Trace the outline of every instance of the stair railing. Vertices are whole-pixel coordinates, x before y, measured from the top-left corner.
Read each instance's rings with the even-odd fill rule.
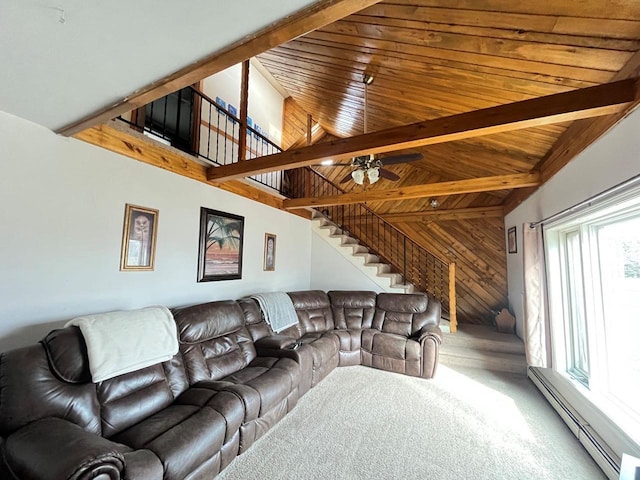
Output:
[[[321,207],[315,209],[339,228],[337,233],[352,236],[383,262],[392,266],[392,273],[400,274],[404,282],[413,284],[417,290],[427,292],[440,301],[444,312],[448,312],[451,331],[455,333],[457,323],[455,286],[456,268],[455,263],[446,262],[426,250],[397,228],[363,204],[352,204]],[[285,194],[291,198],[316,197],[338,195],[345,191],[312,168],[301,168],[287,171],[284,180],[286,187]]]

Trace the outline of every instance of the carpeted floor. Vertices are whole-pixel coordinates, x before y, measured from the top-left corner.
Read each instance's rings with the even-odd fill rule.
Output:
[[[513,479],[524,480],[534,479],[583,480],[605,478],[601,471],[531,382],[526,377],[467,368],[450,368],[441,365],[433,380],[423,380],[364,367],[339,367],[302,398],[295,409],[220,474],[219,479],[265,480],[280,479]]]

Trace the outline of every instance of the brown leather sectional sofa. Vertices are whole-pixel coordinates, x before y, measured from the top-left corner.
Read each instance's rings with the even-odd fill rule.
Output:
[[[173,310],[179,337],[179,352],[171,360],[96,383],[92,383],[84,340],[77,326],[52,331],[39,344],[3,353],[0,357],[0,479],[169,479],[176,480],[211,479],[290,411],[301,397],[339,365],[365,365],[408,375],[431,378],[437,368],[440,339],[440,303],[422,294],[380,294],[358,291],[308,291],[290,293],[300,323],[275,336],[265,323],[256,301],[248,299],[211,302]]]

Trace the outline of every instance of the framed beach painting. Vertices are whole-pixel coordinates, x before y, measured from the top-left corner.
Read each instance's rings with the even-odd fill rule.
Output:
[[[242,264],[244,217],[202,207],[200,221],[198,275],[197,282],[240,279],[242,275]]]
[[[156,238],[158,220],[159,210],[129,204],[125,204],[125,211],[121,251],[120,266],[120,270],[124,271],[133,270],[154,270]]]

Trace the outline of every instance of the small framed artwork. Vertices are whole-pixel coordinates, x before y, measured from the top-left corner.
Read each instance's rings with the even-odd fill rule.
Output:
[[[240,279],[242,275],[242,262],[244,217],[202,207],[200,221],[198,282]]]
[[[265,233],[264,258],[264,262],[263,271],[275,271],[276,246],[276,235],[269,233]]]
[[[129,204],[125,204],[125,211],[121,251],[120,270],[153,270],[154,266],[156,238],[159,214],[158,210]]]
[[[508,247],[508,253],[511,254],[517,253],[517,239],[516,226],[513,226],[508,229],[507,239]]]

